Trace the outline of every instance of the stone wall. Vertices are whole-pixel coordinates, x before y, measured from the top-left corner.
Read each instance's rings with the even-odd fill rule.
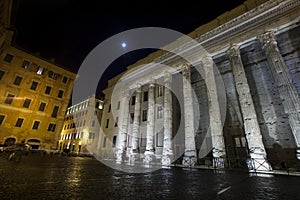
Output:
[[[282,102],[277,86],[271,73],[269,67],[266,57],[258,40],[255,39],[244,44],[240,48],[241,56],[254,105],[262,135],[263,142],[267,152],[268,158],[271,162],[276,159],[285,160],[295,160],[295,141],[289,124],[288,115],[284,112],[284,108]],[[227,97],[227,110],[225,122],[223,128],[228,160],[237,156],[237,154],[234,137],[244,137],[243,122],[242,114],[240,108],[238,96],[236,89],[231,65],[227,54],[222,53],[212,57],[221,74],[223,79]],[[300,93],[300,60],[299,56],[300,52],[300,26],[294,28],[276,35],[276,39],[280,51],[299,95]],[[200,123],[195,136],[198,150],[206,145],[205,136],[209,123],[209,119],[207,89],[203,77],[193,68],[191,77],[193,88],[196,93],[199,102],[200,114]],[[245,148],[245,156],[247,153],[247,148]],[[205,148],[210,148],[209,145]]]

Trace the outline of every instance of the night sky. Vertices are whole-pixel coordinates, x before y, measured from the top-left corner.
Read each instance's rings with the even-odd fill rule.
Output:
[[[13,24],[17,34],[15,35],[14,44],[33,53],[39,53],[40,56],[46,59],[55,58],[56,63],[75,72],[76,72],[85,58],[93,48],[106,39],[123,31],[141,27],[160,27],[172,29],[185,34],[189,33],[199,26],[212,20],[221,14],[245,2],[241,0],[220,0],[198,1],[183,1],[180,3],[173,1],[133,1],[120,3],[116,1],[70,0],[15,0]],[[100,88],[104,88],[106,80],[123,71],[125,67],[133,63],[139,59],[154,51],[154,49],[145,49],[131,52],[124,55],[119,58],[110,65],[103,76],[100,81]]]

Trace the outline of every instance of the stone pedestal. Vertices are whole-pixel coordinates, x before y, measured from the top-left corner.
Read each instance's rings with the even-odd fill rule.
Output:
[[[131,151],[129,155],[129,162],[132,163],[136,162],[139,158],[139,153],[138,153]]]
[[[153,162],[154,158],[154,151],[145,151],[144,155],[144,159],[143,162],[147,164],[151,164],[149,163]]]
[[[258,148],[254,148],[250,149],[250,154],[251,160],[247,163],[250,170],[257,171],[268,171],[272,170],[271,166],[270,165],[267,161],[266,158],[266,154],[264,149]]]

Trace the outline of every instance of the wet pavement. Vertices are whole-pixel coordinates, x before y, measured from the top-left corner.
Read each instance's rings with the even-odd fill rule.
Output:
[[[162,169],[147,173],[128,173],[114,170],[110,168],[93,158],[85,157],[74,157],[52,156],[48,155],[44,156],[36,155],[23,156],[21,162],[9,161],[0,156],[0,200],[13,199],[51,199],[55,200],[62,199],[95,199],[104,200],[116,199],[120,200],[127,199],[157,199],[161,200],[168,199],[177,199],[184,200],[189,199],[206,200],[215,199],[242,200],[259,199],[268,200],[273,199],[286,200],[300,199],[300,176],[272,175],[264,175],[256,176],[240,171],[217,171],[201,169],[190,169],[178,168]]]

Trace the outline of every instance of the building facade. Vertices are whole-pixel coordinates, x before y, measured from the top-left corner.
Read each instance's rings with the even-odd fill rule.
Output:
[[[180,163],[185,166],[208,165],[218,168],[229,167],[242,167],[258,170],[268,170],[286,168],[299,170],[300,148],[300,103],[299,99],[300,89],[299,63],[300,29],[300,0],[284,0],[268,1],[248,0],[236,8],[225,13],[209,23],[201,26],[188,35],[197,43],[179,39],[166,47],[169,52],[159,50],[131,66],[126,71],[110,81],[108,87],[105,91],[105,101],[101,126],[100,146],[99,153],[101,158],[110,158],[125,162],[157,162],[167,165],[174,163]],[[194,48],[200,44],[204,49]]]
[[[85,100],[68,108],[64,119],[64,123],[59,142],[59,150],[79,155],[82,154],[93,154],[98,147],[98,143],[100,130],[100,122],[102,114],[103,105],[103,101],[94,97],[96,96],[94,95]]]
[[[57,148],[57,142],[60,135],[64,117],[70,98],[74,81],[76,77],[76,74],[59,66],[52,62],[33,55],[12,45],[12,39],[14,32],[10,30],[9,20],[5,20],[5,22],[1,22],[1,35],[0,40],[1,44],[0,65],[0,134],[0,144],[7,144],[7,145],[24,141],[31,145],[35,149],[44,149],[48,150]],[[12,1],[0,1],[3,3],[1,13],[1,19],[9,19],[10,13],[12,6]]]

